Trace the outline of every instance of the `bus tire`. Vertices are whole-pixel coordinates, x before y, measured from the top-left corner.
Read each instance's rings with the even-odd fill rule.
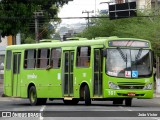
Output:
[[[30,103],[32,106],[37,105],[41,105],[46,103],[47,99],[45,98],[37,98],[37,94],[35,86],[31,86],[29,90],[29,97]]]
[[[85,105],[91,105],[91,101],[89,87],[86,85],[85,84],[84,91],[84,97]]]
[[[125,105],[127,106],[131,106],[132,104],[132,98],[128,98],[126,99],[125,100]]]

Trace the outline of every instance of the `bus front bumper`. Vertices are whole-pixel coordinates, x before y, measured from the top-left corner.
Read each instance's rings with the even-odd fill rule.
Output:
[[[119,90],[109,89],[105,89],[104,94],[104,98],[134,98],[145,99],[149,99],[153,98],[153,90],[141,90],[143,89],[139,90]]]

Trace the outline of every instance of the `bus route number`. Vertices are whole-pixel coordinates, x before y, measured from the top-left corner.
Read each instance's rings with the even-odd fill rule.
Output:
[[[108,93],[108,95],[112,95],[112,96],[116,95],[116,92],[114,91],[109,90]]]

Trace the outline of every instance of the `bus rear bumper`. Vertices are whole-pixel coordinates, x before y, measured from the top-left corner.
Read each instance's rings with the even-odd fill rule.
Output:
[[[104,98],[134,98],[145,99],[149,99],[153,98],[154,94],[153,95],[153,90],[120,90],[106,89],[104,93]]]

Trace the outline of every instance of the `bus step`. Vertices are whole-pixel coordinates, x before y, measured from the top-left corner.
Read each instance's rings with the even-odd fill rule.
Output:
[[[72,100],[74,98],[70,97],[64,97],[64,100]]]

